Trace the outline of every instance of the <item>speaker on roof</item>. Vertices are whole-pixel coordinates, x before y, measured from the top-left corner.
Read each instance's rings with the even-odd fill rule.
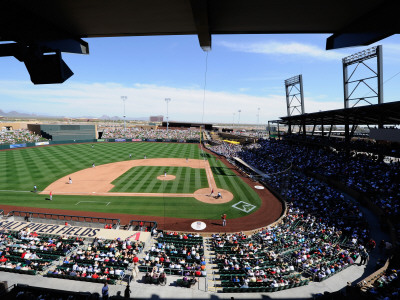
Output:
[[[41,84],[62,83],[72,76],[74,74],[71,70],[63,60],[61,56],[61,52],[57,52],[53,54],[48,54],[30,55],[24,59],[24,63],[30,75],[31,81],[35,84]]]

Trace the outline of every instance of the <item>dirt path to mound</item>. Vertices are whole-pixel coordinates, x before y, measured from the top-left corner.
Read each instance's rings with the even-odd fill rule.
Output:
[[[63,177],[54,182],[45,188],[40,194],[44,194],[48,195],[51,191],[53,195],[82,195],[105,196],[135,196],[158,197],[193,197],[200,201],[211,204],[219,204],[229,202],[234,198],[231,192],[217,188],[215,181],[209,162],[207,160],[197,159],[165,158],[130,160],[106,164],[81,170]],[[209,188],[197,190],[194,194],[164,193],[129,193],[109,192],[114,186],[111,182],[119,177],[130,169],[137,166],[144,166],[187,167],[202,169],[206,171]],[[215,197],[219,191],[222,197],[217,199],[210,195],[212,189]],[[163,173],[159,177],[163,178]]]

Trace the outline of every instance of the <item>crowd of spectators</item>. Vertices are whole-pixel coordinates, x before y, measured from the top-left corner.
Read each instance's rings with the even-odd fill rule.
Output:
[[[313,280],[320,281],[340,271],[353,264],[369,240],[368,230],[360,224],[356,225],[348,220],[340,226],[329,225],[320,218],[317,211],[296,207],[293,203],[289,203],[287,213],[280,224],[270,228],[265,228],[249,237],[242,233],[232,234],[213,234],[213,248],[216,253],[216,262],[218,266],[222,287],[250,288],[265,287],[274,290],[299,286],[305,282],[300,279],[305,277]],[[359,219],[359,214],[352,217]]]
[[[239,144],[234,144],[222,141],[214,141],[212,145],[207,143],[206,147],[210,150],[217,154],[222,155],[228,158],[237,156],[237,153],[243,150],[243,146]]]
[[[375,281],[373,285],[367,289],[367,293],[375,298],[380,299],[398,299],[400,295],[400,284],[398,276],[398,272],[400,272],[400,270],[396,269],[388,269]]]
[[[260,142],[261,147],[248,151],[242,152],[240,156],[264,168],[266,164],[272,161],[277,162],[293,162],[297,169],[302,172],[309,171],[338,181],[350,188],[363,194],[384,210],[387,215],[393,216],[394,219],[399,216],[400,210],[400,163],[396,162],[386,163],[381,160],[375,160],[375,155],[360,153],[355,153],[349,156],[344,152],[335,151],[330,148],[324,148],[301,144],[294,144],[284,140],[264,140]]]
[[[142,250],[144,246],[144,243],[137,241],[123,240],[119,239],[111,240],[105,240],[96,238],[93,243],[87,246],[85,250],[79,249],[69,259],[65,259],[62,265],[58,267],[53,271],[49,272],[48,275],[54,277],[63,277],[63,275],[67,275],[69,279],[73,279],[80,280],[81,278],[90,279],[97,282],[106,281],[112,283],[116,280],[123,278],[130,263],[137,263],[139,254]]]
[[[338,151],[345,151],[347,146],[353,154],[361,152],[365,154],[370,153],[369,157],[374,160],[378,159],[380,155],[389,157],[389,159],[395,157],[400,157],[400,143],[398,143],[387,141],[377,141],[365,138],[354,138],[350,139],[348,147],[344,137],[332,137],[312,136],[308,135],[306,136],[297,134],[293,134],[285,137],[284,139],[314,145],[333,148]]]
[[[236,129],[232,130],[234,131],[228,132],[233,135],[246,137],[261,138],[266,136],[267,132],[264,130],[245,130]]]
[[[145,129],[137,127],[128,127],[125,129],[122,127],[106,127],[102,128],[99,128],[99,130],[103,130],[102,138],[115,138],[121,138],[144,139],[156,139],[181,140],[200,140],[200,131],[195,129],[169,129],[168,131],[165,129]]]
[[[143,260],[142,265],[139,269],[147,272],[151,269],[153,274],[160,274],[165,272],[171,274],[177,274],[189,277],[194,277],[206,276],[206,261],[204,255],[204,249],[203,238],[196,234],[185,234],[174,232],[160,232],[156,242],[146,254]]]
[[[46,141],[48,140],[26,129],[17,129],[19,130],[5,131],[0,131],[0,144],[9,144],[28,143],[33,143],[42,141]]]
[[[273,189],[281,194],[287,201],[288,208],[286,216],[279,225],[269,229],[264,229],[250,238],[242,234],[219,236],[214,236],[214,245],[222,277],[222,286],[243,288],[261,286],[268,288],[284,288],[298,286],[298,277],[294,276],[293,271],[319,281],[331,276],[350,265],[362,254],[366,251],[370,238],[368,225],[356,202],[348,198],[342,193],[304,173],[305,165],[317,171],[329,162],[335,163],[327,159],[322,162],[314,162],[313,158],[323,158],[323,150],[306,149],[302,146],[292,146],[283,141],[269,140],[262,140],[258,147],[246,148],[237,153],[239,157],[268,176],[259,179],[264,181]]]
[[[0,235],[0,270],[30,274],[36,274],[36,271],[42,271],[49,266],[55,261],[67,255],[76,247],[83,242],[81,239],[73,238],[69,238],[61,236],[56,238],[55,237],[41,236],[34,232],[30,232],[29,227],[27,227],[18,232],[11,232],[4,230]]]

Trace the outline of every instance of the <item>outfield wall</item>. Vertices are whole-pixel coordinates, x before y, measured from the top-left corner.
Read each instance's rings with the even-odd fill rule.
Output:
[[[182,143],[199,143],[199,140],[184,140],[162,139],[133,139],[129,138],[129,139],[120,138],[118,139],[97,139],[75,140],[51,141],[38,142],[34,143],[7,144],[0,144],[0,150],[9,149],[22,148],[49,145],[71,144],[76,143],[76,144],[85,143],[109,142],[159,142]]]

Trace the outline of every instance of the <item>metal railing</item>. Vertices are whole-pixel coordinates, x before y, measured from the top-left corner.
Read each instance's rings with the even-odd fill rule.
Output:
[[[156,221],[140,220],[131,220],[129,223],[128,230],[143,231],[145,227],[146,228],[150,228],[149,232],[153,235],[153,230],[157,228],[157,224],[158,225]],[[140,225],[142,222],[142,226]]]
[[[9,212],[7,216],[13,216],[24,217],[26,221],[30,221],[34,218],[49,220],[54,220],[71,221],[91,223],[112,224],[113,228],[120,225],[120,219],[101,217],[82,216],[70,215],[59,214],[47,213],[36,212],[24,211],[20,211],[14,210]]]

